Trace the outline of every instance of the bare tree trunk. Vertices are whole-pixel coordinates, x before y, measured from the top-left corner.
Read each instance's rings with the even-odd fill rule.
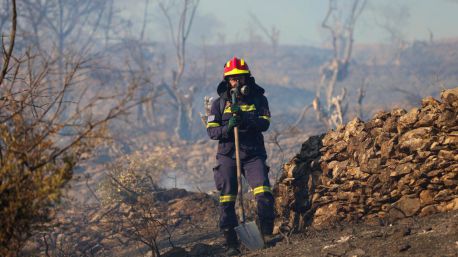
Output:
[[[11,19],[12,25],[10,33],[8,50],[7,51],[3,59],[4,60],[2,70],[0,76],[0,85],[2,85],[4,79],[8,71],[10,59],[11,59],[14,47],[15,41],[16,32],[17,24],[17,18],[16,1],[12,0],[12,15]]]
[[[335,96],[335,89],[338,82],[345,80],[348,75],[349,64],[350,62],[354,40],[353,35],[356,22],[358,18],[364,9],[366,4],[366,0],[353,0],[349,16],[344,20],[336,14],[339,10],[336,0],[329,0],[329,7],[322,24],[322,28],[327,29],[330,33],[332,37],[333,54],[333,58],[320,68],[320,82],[317,89],[313,105],[314,109],[317,113],[317,119],[323,123],[328,130],[344,122],[344,117],[346,113],[347,107],[343,105],[346,95],[346,90],[344,87],[340,95]],[[325,91],[325,97],[324,101],[322,100],[321,93],[323,86],[326,86]],[[329,21],[332,20],[332,25]],[[321,104],[322,102],[326,104]]]
[[[174,95],[175,102],[177,109],[177,119],[176,121],[177,125],[175,132],[178,137],[185,140],[191,139],[192,107],[192,98],[195,90],[190,87],[183,89],[180,88],[186,65],[186,45],[192,25],[195,13],[199,4],[199,0],[194,1],[192,0],[185,0],[182,7],[180,16],[176,28],[173,24],[169,9],[165,6],[164,2],[160,2],[159,6],[167,20],[172,42],[175,48],[177,70],[172,70],[172,80],[171,87],[169,92]],[[187,114],[191,111],[191,115]]]
[[[145,0],[144,9],[143,21],[141,30],[140,35],[140,41],[142,41],[144,40],[144,36],[146,27],[148,14],[148,10],[149,2],[151,0]]]

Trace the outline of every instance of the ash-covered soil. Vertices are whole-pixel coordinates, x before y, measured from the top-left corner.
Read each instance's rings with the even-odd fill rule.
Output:
[[[253,252],[249,251],[242,246],[242,256],[324,256],[403,256],[458,256],[458,211],[439,213],[424,217],[413,217],[399,220],[394,223],[368,224],[353,224],[347,223],[335,224],[331,227],[319,230],[308,227],[305,231],[290,235],[288,238],[284,238],[273,247]],[[214,225],[207,224],[211,226],[200,226],[200,229],[192,230],[185,229],[186,233],[176,237],[174,241],[177,248],[163,252],[163,256],[169,257],[174,256],[224,256],[223,238]]]
[[[377,225],[359,224],[343,224],[337,225],[333,228],[318,231],[318,230],[309,229],[302,233],[292,235],[289,239],[285,239],[274,247],[253,253],[247,253],[246,256],[356,256],[452,256],[458,256],[458,211],[436,214],[425,217],[404,219],[392,224],[381,224]]]

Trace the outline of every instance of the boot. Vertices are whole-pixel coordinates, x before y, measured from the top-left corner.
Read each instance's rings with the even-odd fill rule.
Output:
[[[267,247],[273,247],[279,241],[277,237],[273,235],[273,229],[274,225],[273,222],[267,222],[263,221],[265,222],[260,222],[260,228],[263,239],[266,248]]]
[[[236,232],[235,232],[234,228],[230,228],[228,229],[224,229],[223,231],[226,242],[226,255],[228,256],[232,256],[239,255],[240,253],[239,249],[239,244]]]

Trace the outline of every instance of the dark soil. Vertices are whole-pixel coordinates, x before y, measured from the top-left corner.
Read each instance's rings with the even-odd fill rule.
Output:
[[[379,224],[375,225],[361,224],[340,224],[327,229],[317,230],[309,228],[304,232],[297,233],[285,238],[273,247],[249,253],[242,245],[242,256],[367,256],[458,256],[458,211],[447,213],[440,213],[425,217],[417,217],[398,221],[393,224]],[[169,253],[163,256],[225,256],[222,236],[214,226],[197,229],[192,232],[188,230],[186,234],[175,237],[175,246],[183,248],[174,250],[175,254]]]
[[[253,253],[247,253],[246,256],[418,256],[458,256],[458,211],[453,212],[437,214],[425,217],[407,219],[399,221],[394,224],[381,225],[351,224],[342,224],[331,229],[318,231],[317,230],[309,229],[304,233],[293,235],[289,240],[284,240],[272,248]]]

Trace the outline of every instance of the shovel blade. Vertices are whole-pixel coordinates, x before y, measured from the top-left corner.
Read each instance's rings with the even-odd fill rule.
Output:
[[[250,250],[255,250],[262,249],[264,246],[264,242],[260,232],[255,222],[249,222],[247,223],[243,223],[236,227],[235,226],[235,230],[242,243]]]

